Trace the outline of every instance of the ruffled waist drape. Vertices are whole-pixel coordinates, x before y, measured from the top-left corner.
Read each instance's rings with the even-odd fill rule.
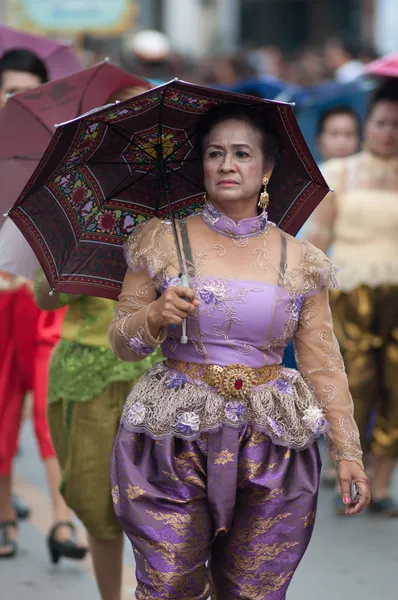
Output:
[[[277,379],[254,389],[246,400],[233,400],[221,396],[216,389],[201,381],[192,380],[185,375],[167,366],[164,362],[154,365],[136,384],[129,395],[125,404],[121,420],[125,427],[132,431],[143,432],[154,438],[177,437],[188,440],[195,439],[203,432],[215,431],[226,425],[233,427],[240,427],[244,424],[249,424],[267,433],[274,443],[299,450],[307,448],[317,438],[329,428],[323,411],[317,404],[312,392],[303,378],[296,370],[281,368]]]

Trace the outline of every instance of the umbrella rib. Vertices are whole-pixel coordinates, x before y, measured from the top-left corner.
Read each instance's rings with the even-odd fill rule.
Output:
[[[105,125],[115,129],[123,139],[129,143],[135,146],[150,158],[151,158],[153,162],[153,156],[136,143],[131,139],[131,135],[129,138],[125,133],[127,131],[113,123],[108,123],[104,121],[98,121]],[[133,133],[132,135],[139,135]]]
[[[137,179],[128,183],[128,184],[123,187],[119,189],[119,187],[123,185],[123,181],[128,178],[127,177],[120,183],[118,187],[114,188],[114,189],[111,193],[106,196],[105,201],[106,202],[107,202],[112,199],[116,196],[122,193],[132,186],[135,185],[144,179],[144,178],[153,173],[154,168],[152,171],[148,171],[147,173],[143,174]]]
[[[193,181],[181,173],[179,170],[173,169],[167,165],[166,164],[166,168],[167,168],[169,172],[171,172],[179,177],[192,185],[196,186],[200,191],[204,191],[203,190],[195,181]]]
[[[93,82],[94,79],[100,70],[104,63],[100,63],[91,75],[87,83],[84,91],[79,101],[79,103],[77,111],[77,117],[81,115],[82,113],[83,102],[90,86]]]

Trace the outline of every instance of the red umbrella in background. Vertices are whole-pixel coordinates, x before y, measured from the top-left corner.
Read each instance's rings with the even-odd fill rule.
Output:
[[[398,52],[390,54],[372,62],[366,67],[365,72],[369,75],[379,76],[384,77],[398,77]]]
[[[126,90],[128,95],[133,95],[132,88],[140,88],[146,90],[152,87],[147,81],[132,75],[107,61],[69,76],[42,85],[37,88],[11,97],[0,114],[0,178],[2,189],[0,199],[0,215],[6,212],[14,203],[32,174],[51,139],[55,129],[54,125],[73,119],[82,114],[124,96],[121,90]]]
[[[12,49],[22,49],[29,50],[34,53],[45,62],[48,70],[50,79],[62,77],[76,72],[81,69],[81,65],[71,46],[54,41],[41,36],[32,35],[0,24],[0,54]]]

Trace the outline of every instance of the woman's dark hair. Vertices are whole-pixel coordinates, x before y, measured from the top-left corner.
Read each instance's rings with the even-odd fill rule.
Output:
[[[215,106],[208,111],[201,119],[198,124],[196,131],[196,146],[200,156],[203,157],[204,140],[214,127],[223,122],[232,119],[244,122],[250,126],[262,136],[262,150],[265,162],[274,165],[277,161],[281,151],[281,147],[278,135],[274,132],[255,107],[239,104],[229,103]]]
[[[322,114],[318,122],[317,133],[318,136],[322,134],[327,120],[332,117],[342,115],[351,117],[355,121],[358,130],[358,134],[362,133],[361,132],[361,121],[359,116],[350,106],[346,105],[339,105],[326,110]]]
[[[398,79],[392,79],[386,80],[379,85],[373,92],[370,99],[368,106],[367,117],[370,116],[375,106],[380,102],[391,102],[398,103]]]
[[[0,58],[0,86],[2,83],[2,77],[4,72],[11,71],[26,72],[38,77],[41,83],[46,83],[49,79],[48,72],[45,63],[31,51],[23,49],[13,49],[4,53]]]

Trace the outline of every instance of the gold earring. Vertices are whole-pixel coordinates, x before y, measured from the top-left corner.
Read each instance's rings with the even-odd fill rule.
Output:
[[[207,201],[207,192],[205,192],[203,196],[203,202],[206,203]]]
[[[266,210],[268,206],[269,202],[269,195],[267,191],[267,187],[269,180],[266,176],[263,179],[263,189],[260,195],[258,205],[261,209]]]

